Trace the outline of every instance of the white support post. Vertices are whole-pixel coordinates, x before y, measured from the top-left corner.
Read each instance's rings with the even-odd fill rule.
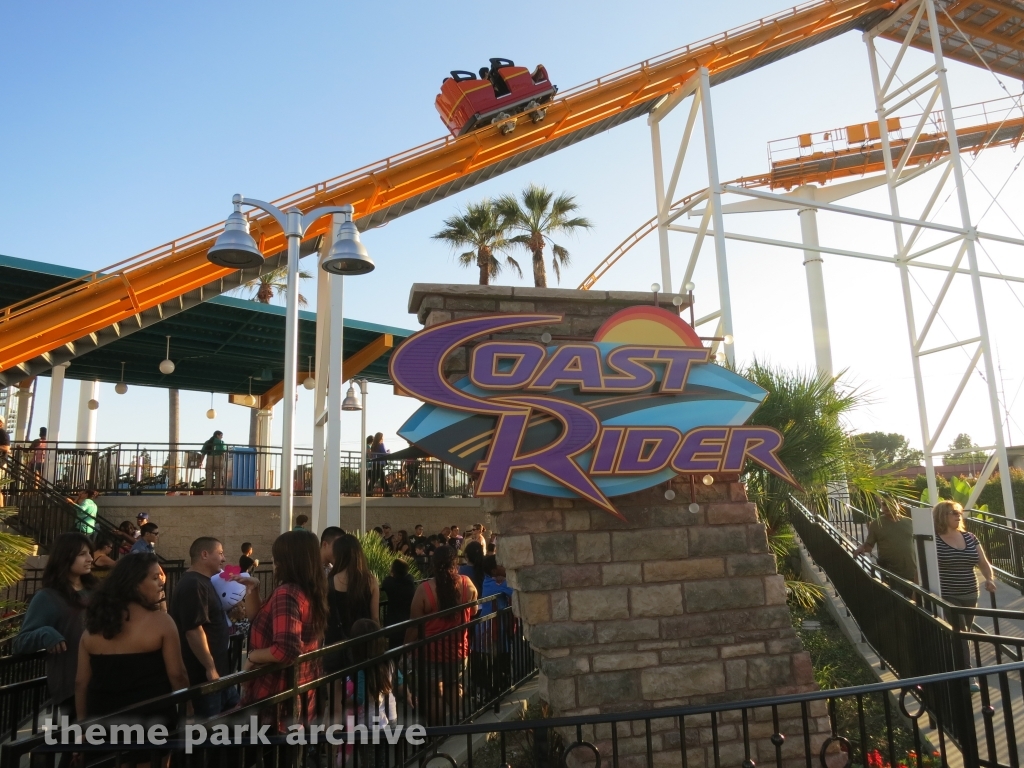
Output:
[[[924,0],[935,59],[935,65],[950,150],[950,157],[961,217],[962,226],[970,232],[966,238],[968,263],[971,274],[971,280],[987,387],[996,445],[995,451],[1000,473],[1004,509],[1007,517],[1015,518],[1015,510],[998,393],[996,377],[975,243],[973,226],[970,215],[964,176],[959,150],[952,107],[933,0]]]
[[[97,411],[88,409],[89,400],[98,399],[99,389],[99,381],[82,381],[80,385],[79,406],[76,440],[79,444],[86,444],[93,445],[96,441],[96,435]]]
[[[316,393],[314,411],[313,506],[312,524],[318,533],[326,527],[340,525],[341,472],[340,465],[341,443],[341,407],[343,395],[343,277],[318,269]],[[345,217],[336,214],[332,219],[331,236],[324,239],[321,249],[321,260],[329,254]]]
[[[30,382],[23,382],[24,386],[19,385],[17,388],[17,407],[15,431],[15,441],[20,442],[25,441],[28,437],[26,433],[27,429],[28,416],[31,410],[31,406],[33,395]]]
[[[721,327],[723,335],[733,335],[733,328],[728,270],[726,258],[726,243],[721,198],[723,192],[719,177],[717,155],[708,70],[702,66],[699,72],[699,93],[701,104],[708,171],[709,193],[708,205],[712,208],[712,214],[721,317]],[[726,345],[726,357],[729,367],[735,366],[735,344]]]
[[[807,283],[815,357],[817,370],[830,378],[834,376],[823,273],[823,260],[820,251],[812,250],[804,250],[805,274]],[[817,225],[816,212],[814,207],[798,209],[803,243],[815,249],[820,248]],[[798,190],[801,195],[813,201],[815,194],[815,187],[803,184]]]
[[[54,366],[51,370],[51,382],[47,420],[47,441],[54,447],[53,454],[53,461],[48,462],[45,469],[45,478],[52,483],[56,482],[57,466],[57,451],[60,434],[60,427],[62,404],[66,370],[69,366],[69,362]]]
[[[325,468],[326,484],[325,488],[326,520],[328,526],[340,526],[341,471],[341,421],[343,396],[343,301],[344,279],[343,275],[331,275],[330,280],[330,293],[329,306],[330,320],[328,373],[329,383],[326,409],[328,414],[325,454]],[[338,216],[335,223],[335,232],[344,220]]]
[[[328,378],[327,374],[329,351],[326,346],[329,342],[330,314],[328,310],[330,299],[330,273],[318,268],[317,273],[317,310],[315,351],[316,386],[314,392],[314,419],[313,438],[311,530],[320,535],[327,524],[324,469],[326,465],[324,457],[326,434],[325,424]],[[329,253],[334,236],[324,238],[320,248],[319,261]],[[332,225],[332,234],[336,230]]]
[[[934,466],[935,446],[969,379],[979,360],[983,366],[995,438],[995,459],[1001,470],[1008,467],[998,391],[975,241],[980,235],[972,223],[938,28],[934,0],[919,0],[865,33],[890,205],[909,338],[930,497],[938,498]],[[927,94],[931,90],[928,106],[914,130],[911,143],[920,135],[931,107],[941,100],[942,116],[949,149],[948,164],[935,187],[919,222],[902,218],[898,192],[909,148],[902,148],[904,160],[894,165],[886,119],[911,99]],[[920,360],[924,355],[958,348],[976,341],[978,346],[936,429],[930,429],[924,378]],[[967,273],[971,280],[978,331],[976,338],[926,348],[925,341],[955,275]],[[932,302],[931,310],[921,332],[917,331],[909,268],[922,253],[952,247],[958,248],[945,282]],[[961,227],[941,226],[955,236],[917,253],[910,253],[916,239],[925,225],[939,230],[940,225],[924,221],[950,176],[954,183]],[[900,87],[890,90],[905,52],[922,19],[926,17],[932,47],[933,63],[915,76],[907,77]],[[883,80],[879,71],[879,57],[875,49],[876,36],[910,13],[915,15],[898,54]],[[1009,473],[1003,470],[1001,480],[1004,509],[1008,517],[1015,517]],[[904,224],[914,227],[909,240],[904,237]],[[923,82],[922,86],[908,96],[901,95]],[[964,255],[969,269],[959,268]]]
[[[651,134],[658,227],[658,235],[662,286],[665,291],[671,290],[671,271],[666,214],[666,206],[663,161],[659,122],[655,120],[649,120]]]
[[[62,411],[62,404],[66,370],[70,364],[63,363],[54,366],[51,372],[51,381],[47,422],[48,436],[48,442],[58,442],[60,435],[60,426]]]

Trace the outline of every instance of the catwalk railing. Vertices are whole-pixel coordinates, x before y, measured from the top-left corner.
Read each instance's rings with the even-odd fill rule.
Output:
[[[1024,593],[1024,528],[1016,519],[976,509],[965,510],[964,520],[966,529],[975,534],[981,542],[988,557],[1002,581]],[[839,498],[828,498],[828,520],[847,537],[859,544],[865,541],[868,533],[867,526],[874,516]],[[908,508],[918,508],[928,506],[918,500],[900,497],[900,501]],[[805,501],[806,506],[811,507],[811,502]]]
[[[228,445],[222,454],[204,456],[201,444],[124,443],[105,445],[51,442],[35,449],[28,443],[14,444],[12,454],[18,462],[66,494],[87,488],[109,495],[226,493],[233,495],[272,494],[280,491],[281,449]],[[372,456],[367,466],[368,494],[375,495],[437,497],[472,495],[472,480],[466,472],[430,458],[392,460],[383,454]],[[341,495],[356,496],[360,494],[360,453],[348,451],[341,454]],[[295,494],[310,495],[312,491],[312,451],[298,449],[293,480]]]
[[[121,722],[162,708],[177,711],[179,727],[171,724],[171,740],[184,737],[190,703],[202,696],[242,685],[243,705],[205,723],[208,731],[217,723],[249,723],[252,715],[261,723],[312,722],[374,728],[374,720],[384,712],[392,724],[440,726],[464,723],[493,707],[536,672],[534,655],[509,607],[493,610],[499,597],[490,598],[398,624],[300,656],[294,663],[263,666],[145,702],[96,721],[102,723]],[[43,718],[54,713],[45,700],[46,679],[41,677],[0,688],[0,712],[7,701],[13,710],[24,711],[26,700],[36,704],[29,714],[4,734],[7,741],[0,748],[0,766],[18,766],[22,756],[56,751],[46,741]],[[431,744],[415,745],[404,741],[390,753],[388,764],[405,764],[425,754]],[[373,700],[371,682],[380,672],[393,683],[392,694]],[[360,756],[341,751],[333,766],[360,766]],[[248,701],[246,695],[260,681],[268,693],[258,701]],[[447,619],[453,625],[427,636],[427,624]],[[474,607],[492,609],[485,615],[465,616]],[[235,750],[233,759],[240,760],[243,751]]]
[[[866,557],[853,558],[854,544],[832,522],[809,510],[796,499],[792,499],[790,520],[812,559],[825,573],[856,622],[864,639],[899,678],[938,674],[1024,659],[1024,636],[1000,635],[1000,628],[1024,619],[1020,612],[996,609],[992,598],[992,608],[966,608],[953,605],[920,587],[880,568]],[[933,717],[943,720],[959,745],[968,747],[977,736],[973,727],[963,730],[976,703],[957,686],[935,686],[921,697]],[[982,616],[992,621],[995,633],[987,634],[976,622]],[[984,689],[980,693],[982,706],[990,707],[992,696]],[[1008,699],[1008,691],[1000,691],[1000,697]]]

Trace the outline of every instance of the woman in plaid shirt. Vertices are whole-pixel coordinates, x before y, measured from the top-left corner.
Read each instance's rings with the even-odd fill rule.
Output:
[[[327,622],[326,578],[321,564],[318,537],[308,532],[299,530],[284,533],[275,540],[272,550],[276,588],[266,603],[260,606],[259,590],[251,590],[246,598],[247,614],[253,617],[250,628],[246,669],[268,664],[292,663],[301,655],[320,648]],[[260,676],[246,685],[243,693],[242,705],[252,704],[285,691],[289,686],[287,674],[284,670]],[[302,685],[320,677],[320,661],[316,660],[300,664],[295,672],[297,684]],[[302,695],[305,701],[302,714],[296,714],[294,720],[310,723],[316,719],[315,690]],[[284,731],[288,724],[279,715],[273,719],[279,730]]]

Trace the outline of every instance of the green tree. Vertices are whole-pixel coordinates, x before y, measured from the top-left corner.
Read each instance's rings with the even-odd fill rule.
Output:
[[[431,237],[448,244],[454,251],[468,247],[472,249],[459,254],[457,258],[461,266],[469,267],[475,264],[479,270],[479,285],[487,285],[500,273],[503,265],[522,277],[522,271],[517,261],[506,253],[510,246],[507,236],[509,225],[509,220],[501,215],[492,201],[486,199],[478,203],[467,204],[466,211],[445,219],[443,229]],[[504,264],[497,258],[496,253],[504,254]]]
[[[788,370],[755,361],[741,373],[744,377],[766,390],[768,395],[750,420],[751,424],[771,427],[783,434],[784,444],[777,454],[812,503],[823,507],[829,491],[843,483],[855,505],[874,511],[878,499],[903,487],[905,481],[876,476],[866,452],[846,430],[845,420],[852,410],[866,402],[863,393],[839,385],[841,376],[831,377],[823,374]],[[759,517],[766,526],[770,545],[793,600],[805,606],[815,598],[815,588],[801,580],[791,557],[795,549],[794,534],[789,522],[790,500],[794,488],[758,464],[750,462],[745,469],[748,497],[756,504]]]
[[[980,463],[984,464],[988,457],[986,453],[982,451],[970,451],[970,449],[979,447],[971,438],[967,433],[960,433],[947,448],[951,451],[964,451],[949,455],[943,456],[943,464],[946,465]]]
[[[519,199],[512,195],[505,195],[498,199],[495,204],[503,218],[508,221],[511,231],[521,233],[509,239],[509,243],[525,247],[532,255],[535,287],[547,287],[547,278],[543,252],[550,241],[552,251],[552,268],[560,282],[560,269],[570,263],[570,253],[565,247],[554,242],[553,235],[575,235],[579,230],[592,228],[592,224],[587,218],[574,215],[579,208],[574,196],[563,193],[557,196],[544,187],[531,184],[521,194]]]
[[[259,303],[271,304],[275,296],[279,298],[285,295],[287,291],[287,282],[288,270],[286,265],[264,273],[257,278],[243,285],[240,290],[248,291],[250,299]],[[298,276],[300,281],[313,278],[311,274],[300,269]],[[305,296],[299,293],[298,300],[300,306],[307,306],[308,302]]]
[[[878,431],[855,435],[856,444],[867,451],[867,456],[877,469],[901,469],[907,467],[920,465],[924,458],[923,451],[911,448],[906,437],[898,433],[886,433]]]

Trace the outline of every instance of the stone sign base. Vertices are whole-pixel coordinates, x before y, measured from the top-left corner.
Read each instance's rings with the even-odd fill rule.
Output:
[[[539,659],[541,697],[558,716],[614,713],[681,705],[703,705],[816,690],[811,662],[792,626],[783,577],[778,575],[763,526],[737,477],[719,476],[711,487],[698,483],[695,490],[700,510],[691,514],[689,479],[673,480],[674,500],[665,499],[666,486],[615,499],[623,521],[583,501],[550,499],[514,492],[508,498],[489,502],[499,537],[498,557],[516,591],[513,606]],[[679,721],[668,718],[651,723],[656,765],[681,765]],[[710,716],[684,723],[689,766],[714,765]],[[724,713],[716,728],[722,765],[740,765],[745,757],[738,713]],[[776,760],[771,710],[753,712],[748,727],[753,761]],[[799,707],[780,710],[783,758],[801,760],[804,750]],[[618,753],[644,755],[648,727],[642,721],[619,724]],[[817,751],[829,727],[818,706],[811,710],[812,749]],[[610,725],[585,735],[606,757],[612,753]]]
[[[541,694],[555,715],[586,715],[648,710],[677,705],[705,705],[815,690],[812,666],[792,626],[784,584],[767,545],[766,531],[737,476],[719,475],[710,487],[697,480],[692,491],[700,510],[692,514],[690,477],[613,500],[623,520],[584,501],[543,498],[517,492],[484,502],[500,535],[497,555],[515,589],[514,607],[540,660]],[[485,314],[530,312],[562,314],[563,322],[546,327],[525,327],[491,335],[494,340],[531,340],[547,344],[589,340],[604,321],[623,307],[655,303],[654,294],[490,286],[414,284],[408,308],[426,326]],[[745,766],[744,730],[738,713],[724,713],[713,727],[710,717],[686,719],[682,726],[672,718],[645,721],[618,724],[618,766],[645,765],[648,735],[657,765],[681,765],[680,732],[686,740],[687,766]],[[804,735],[800,708],[779,708],[777,732],[770,711],[748,712],[749,758],[756,762],[776,761],[775,733],[783,733],[782,759],[804,763]],[[829,732],[823,706],[808,707],[810,748],[816,756]],[[466,374],[472,343],[451,352],[443,370],[453,382]],[[612,753],[610,726],[581,734],[598,747],[606,766]],[[586,749],[575,749],[569,763],[586,763]],[[673,296],[661,294],[661,306],[671,310]],[[576,740],[575,733],[563,734],[566,744]]]

